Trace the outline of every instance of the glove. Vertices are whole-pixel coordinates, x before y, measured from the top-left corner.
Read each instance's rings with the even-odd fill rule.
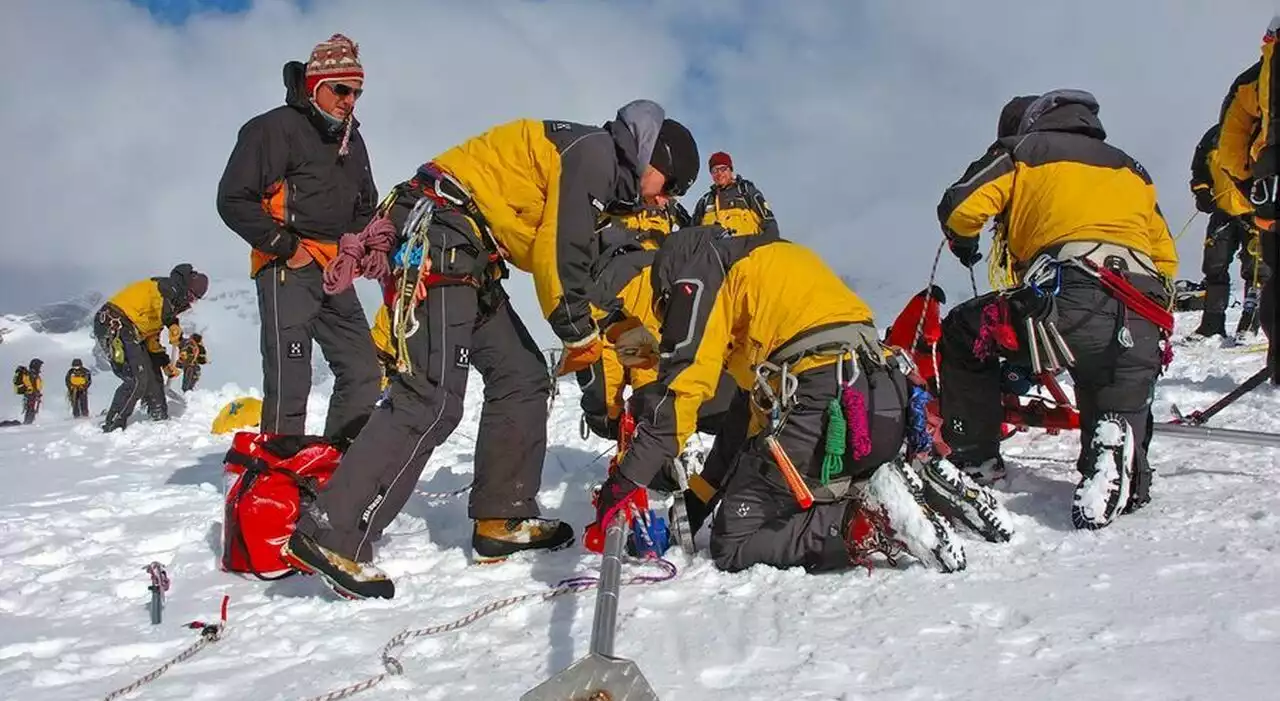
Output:
[[[606,330],[606,336],[617,352],[619,363],[628,368],[653,369],[659,364],[659,341],[641,323],[638,319],[629,318],[623,321],[613,324]]]
[[[617,440],[620,432],[620,418],[611,419],[605,414],[600,414],[584,411],[583,418],[592,433],[602,438],[610,440]]]
[[[1215,211],[1216,207],[1215,200],[1212,189],[1207,187],[1203,187],[1193,190],[1196,209],[1201,212],[1211,214]]]
[[[177,377],[180,373],[176,366],[172,364],[164,366],[164,372],[168,377],[173,378]]]
[[[598,333],[594,332],[584,339],[571,343],[566,341],[557,372],[557,377],[575,373],[588,368],[599,360],[603,352],[603,340]]]
[[[979,250],[979,239],[976,237],[961,237],[957,236],[949,239],[949,246],[952,253],[959,261],[963,265],[967,268],[971,268],[984,257]]]
[[[642,487],[623,475],[616,469],[603,484],[597,499],[597,519],[596,524],[599,528],[603,532],[621,510],[626,508],[641,492]]]

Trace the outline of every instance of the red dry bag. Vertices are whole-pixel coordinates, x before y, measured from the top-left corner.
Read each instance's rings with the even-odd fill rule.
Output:
[[[281,558],[280,551],[291,536],[302,509],[314,499],[317,491],[330,479],[340,460],[341,452],[321,437],[270,434],[242,431],[235,434],[232,445],[224,459],[224,485],[225,509],[222,540],[223,549],[221,567],[225,571],[251,575],[263,580],[281,579],[295,572]]]

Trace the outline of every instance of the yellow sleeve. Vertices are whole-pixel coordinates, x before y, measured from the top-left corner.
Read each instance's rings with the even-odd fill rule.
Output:
[[[1015,174],[1015,168],[1012,158],[1007,151],[998,148],[990,150],[982,159],[972,162],[962,178],[946,190],[938,207],[938,219],[948,236],[961,237],[977,237],[989,219],[1003,211],[1011,198]]]
[[[170,346],[174,347],[178,347],[182,338],[182,330],[179,324],[175,323],[168,327],[169,341]]]
[[[1160,273],[1172,280],[1176,277],[1178,266],[1178,259],[1176,246],[1165,219],[1157,203],[1153,208],[1149,223],[1149,233],[1151,257]],[[1149,186],[1152,190],[1154,195],[1154,186]]]
[[[1210,166],[1215,203],[1217,207],[1230,216],[1242,216],[1251,213],[1254,208],[1236,182],[1222,165],[1216,151],[1211,157]]]

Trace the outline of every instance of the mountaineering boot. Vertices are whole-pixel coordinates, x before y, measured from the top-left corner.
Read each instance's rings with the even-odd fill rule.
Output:
[[[570,525],[561,521],[535,518],[524,519],[512,518],[508,519],[482,519],[475,522],[472,544],[477,563],[499,562],[518,552],[540,549],[557,551],[574,543],[574,532]]]
[[[1134,456],[1134,441],[1132,428],[1124,418],[1109,412],[1101,417],[1095,429],[1094,437],[1089,449],[1091,464],[1083,468],[1081,479],[1075,490],[1071,510],[1072,524],[1079,529],[1100,529],[1110,524],[1114,518],[1129,502]]]
[[[1225,313],[1218,311],[1210,311],[1206,310],[1202,315],[1201,321],[1197,329],[1187,336],[1187,341],[1198,341],[1205,340],[1214,336],[1225,337]]]
[[[945,458],[935,457],[927,461],[912,461],[924,480],[926,500],[930,507],[953,521],[957,520],[976,532],[989,542],[1008,542],[1014,533],[1011,515],[998,501],[990,489],[980,485]]]
[[[1235,332],[1235,340],[1239,343],[1247,343],[1250,336],[1256,335],[1260,328],[1260,320],[1258,312],[1256,291],[1250,290],[1245,299],[1244,310],[1237,324]],[[1253,298],[1252,302],[1249,298],[1250,294]]]
[[[960,571],[966,568],[966,554],[961,541],[948,522],[932,510],[926,503],[924,481],[914,468],[908,464],[895,460],[880,466],[861,490],[865,507],[872,513],[879,512],[886,524],[887,531],[884,535],[926,565],[945,573]],[[856,527],[858,523],[856,518],[851,527]],[[873,517],[872,522],[880,526]]]
[[[392,599],[395,593],[394,582],[383,572],[374,566],[355,562],[318,544],[312,539],[295,530],[288,542],[281,548],[281,557],[285,563],[302,573],[319,575],[331,589],[340,595],[352,599],[381,598]]]
[[[949,461],[960,471],[978,485],[983,486],[989,486],[1007,477],[1007,468],[1001,456],[997,455],[996,457],[978,461],[967,461],[959,458]]]

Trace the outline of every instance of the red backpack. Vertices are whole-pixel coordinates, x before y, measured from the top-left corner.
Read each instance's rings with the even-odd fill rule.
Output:
[[[341,458],[339,450],[320,437],[270,434],[242,431],[235,434],[231,447],[224,459],[225,513],[223,526],[221,567],[223,571],[250,575],[266,581],[281,579],[296,572],[281,559],[280,551],[292,534],[300,514],[332,476]]]

